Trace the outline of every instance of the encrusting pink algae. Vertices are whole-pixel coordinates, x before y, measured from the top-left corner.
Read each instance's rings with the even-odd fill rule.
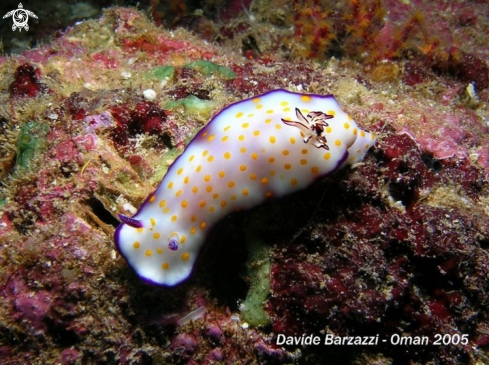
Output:
[[[379,364],[489,364],[489,184],[489,47],[489,5],[485,2],[443,1],[344,0],[337,3],[319,0],[206,1],[199,12],[187,0],[178,7],[161,2],[176,15],[172,19],[153,3],[152,18],[133,8],[116,7],[105,9],[101,18],[83,21],[57,34],[52,41],[19,54],[0,57],[0,363],[5,364]],[[190,278],[174,288],[149,285],[140,280],[117,251],[112,237],[121,215],[132,217],[191,139],[221,110],[232,103],[274,90],[333,96],[362,129],[375,133],[377,140],[363,161],[320,180],[308,188],[249,210],[229,215],[212,228]],[[304,341],[316,337],[321,341],[315,345]]]

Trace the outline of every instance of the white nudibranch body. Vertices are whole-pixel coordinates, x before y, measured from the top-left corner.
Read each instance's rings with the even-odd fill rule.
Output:
[[[121,216],[122,224],[116,229],[115,240],[117,249],[141,278],[155,284],[173,286],[188,278],[209,230],[222,218],[234,211],[251,208],[262,203],[266,199],[280,197],[305,188],[319,178],[330,174],[345,165],[361,161],[367,151],[375,142],[374,135],[364,131],[344,112],[332,95],[297,94],[284,90],[274,90],[262,95],[232,104],[221,111],[198,133],[168,170],[156,191],[151,195],[132,218]]]

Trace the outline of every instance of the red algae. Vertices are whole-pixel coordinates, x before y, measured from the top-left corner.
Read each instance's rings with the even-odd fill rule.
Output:
[[[325,1],[228,1],[204,3],[203,12],[194,14],[187,1],[178,6],[173,30],[159,27],[135,9],[117,7],[105,10],[101,19],[78,23],[43,46],[0,60],[4,86],[0,93],[4,107],[0,109],[0,243],[0,355],[3,363],[138,363],[307,363],[360,364],[487,363],[489,359],[488,281],[489,215],[488,51],[487,44],[489,9],[486,3],[358,0],[333,3]],[[278,88],[299,92],[335,95],[345,110],[365,129],[376,133],[378,141],[362,163],[322,180],[306,190],[249,211],[231,215],[215,227],[190,280],[173,289],[150,286],[139,281],[114,249],[112,238],[120,214],[133,216],[191,137],[209,120],[182,108],[167,110],[169,103],[193,96],[216,104],[214,114],[227,104]],[[240,308],[250,288],[262,285],[248,270],[263,263],[251,260],[255,243],[266,247],[264,260],[270,267],[268,299],[259,303],[271,321],[252,328]],[[377,346],[277,345],[278,336],[379,336]],[[47,134],[30,134],[39,140],[29,167],[16,174],[17,132],[31,120],[46,126]],[[184,66],[205,59],[236,72],[234,80],[206,74]],[[399,335],[407,338],[428,337],[430,345],[394,345],[380,340]],[[163,66],[175,70],[171,77],[158,79],[152,71]],[[432,345],[439,334],[453,342],[442,346]],[[227,8],[220,14],[207,14],[218,3]],[[165,21],[153,3],[156,22]],[[155,98],[145,98],[145,90],[153,90]],[[457,335],[468,342],[454,344]],[[196,310],[202,315],[185,317]]]
[[[31,65],[26,63],[18,67],[14,75],[14,80],[9,86],[9,90],[11,98],[15,99],[19,98],[30,97],[34,97],[41,93],[48,91],[48,87],[40,82],[40,71]]]
[[[397,331],[409,336],[424,335],[434,339],[437,333],[447,333],[464,321],[459,315],[483,311],[486,301],[483,297],[488,288],[485,278],[487,265],[480,266],[479,257],[486,257],[484,231],[487,221],[482,211],[463,212],[455,209],[452,203],[437,203],[423,196],[428,191],[442,190],[446,183],[456,184],[467,203],[475,207],[482,190],[487,191],[488,185],[478,170],[468,167],[456,166],[444,161],[438,173],[426,167],[412,140],[406,136],[387,135],[380,143],[375,154],[356,170],[352,178],[344,180],[336,179],[328,184],[327,196],[317,209],[310,228],[303,231],[294,244],[286,243],[279,244],[272,265],[271,297],[267,308],[274,318],[273,323],[274,332],[297,336],[303,333],[316,333],[326,326],[334,334],[356,336],[374,332],[386,337]],[[436,356],[457,357],[465,353],[463,347],[448,346],[444,348],[428,348],[418,353],[417,361],[425,361]],[[369,196],[361,193],[372,186],[384,185],[393,202],[401,202],[393,205],[379,195]],[[396,362],[406,357],[405,351],[388,345],[381,350]],[[484,334],[468,324],[459,328],[475,341]],[[470,286],[463,282],[464,271],[466,267],[472,278]],[[472,182],[468,186],[453,175],[465,176]],[[373,168],[376,164],[384,167],[380,170]],[[301,201],[307,200],[307,196],[300,196]],[[466,175],[467,168],[473,176]]]

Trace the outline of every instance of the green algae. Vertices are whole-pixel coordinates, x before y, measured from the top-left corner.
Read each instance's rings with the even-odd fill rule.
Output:
[[[202,75],[207,76],[216,76],[222,78],[226,80],[231,80],[236,78],[236,74],[232,70],[227,67],[213,63],[213,62],[205,60],[198,60],[185,65],[184,67],[192,69],[199,71]]]
[[[154,174],[149,179],[151,184],[155,184],[161,181],[163,178],[172,162],[182,153],[182,150],[178,148],[171,149],[162,155],[160,162],[155,168]]]
[[[192,115],[197,114],[204,116],[209,116],[215,109],[215,103],[211,101],[207,100],[203,100],[194,95],[190,95],[185,98],[180,99],[175,101],[171,101],[166,104],[164,108],[171,109],[175,109],[179,107],[183,107],[186,114]]]
[[[199,61],[194,61],[183,66],[185,68],[192,69],[207,77],[214,76],[227,80],[231,80],[236,78],[236,74],[229,68],[206,60],[197,60]],[[146,75],[147,78],[155,78],[161,81],[166,80],[170,80],[174,78],[176,71],[175,67],[165,65],[167,66],[161,66],[151,69]]]
[[[49,130],[49,126],[45,124],[29,121],[21,128],[17,141],[16,161],[13,175],[17,176],[21,173],[27,171],[30,167],[32,161],[38,152],[42,144],[43,139]]]
[[[256,238],[251,238],[247,240],[247,250],[249,256],[247,266],[247,273],[250,280],[250,286],[246,297],[244,301],[241,305],[241,315],[244,321],[253,327],[264,326],[270,324],[270,318],[263,307],[268,297],[270,290],[270,253],[271,247],[260,239]]]
[[[173,78],[175,74],[175,67],[171,66],[160,66],[155,68],[148,72],[147,76],[151,78],[155,78],[161,81],[173,79]]]

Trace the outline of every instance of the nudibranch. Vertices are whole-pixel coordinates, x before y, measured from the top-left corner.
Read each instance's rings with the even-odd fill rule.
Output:
[[[333,173],[339,168],[362,160],[366,152],[375,142],[375,135],[359,128],[355,121],[343,111],[333,95],[298,94],[284,90],[274,90],[264,94],[232,104],[218,113],[190,142],[183,153],[173,162],[155,192],[150,195],[139,210],[132,218],[120,215],[122,223],[115,231],[116,247],[131,267],[145,281],[160,285],[173,286],[188,278],[209,230],[221,219],[232,212],[251,208],[270,198],[280,197],[311,185],[317,179]]]

